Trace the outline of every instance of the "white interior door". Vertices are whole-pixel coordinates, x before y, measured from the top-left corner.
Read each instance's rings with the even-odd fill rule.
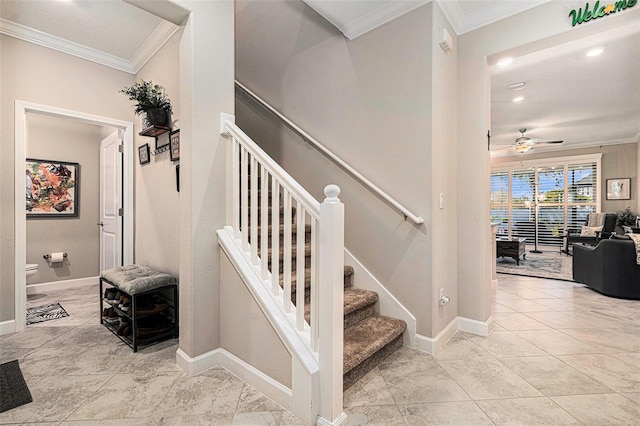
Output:
[[[118,130],[101,141],[100,158],[100,216],[98,224],[100,228],[100,271],[122,265],[122,218],[120,214],[122,203],[122,155],[119,150],[120,142]]]

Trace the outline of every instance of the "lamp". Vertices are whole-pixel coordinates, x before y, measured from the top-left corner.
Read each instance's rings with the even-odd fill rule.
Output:
[[[515,145],[515,150],[519,153],[524,153],[528,151],[532,148],[532,145],[524,144],[520,144],[522,145]]]

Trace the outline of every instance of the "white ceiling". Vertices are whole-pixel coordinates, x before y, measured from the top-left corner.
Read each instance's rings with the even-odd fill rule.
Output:
[[[530,152],[598,144],[634,142],[640,139],[640,25],[637,29],[627,29],[560,47],[517,58],[510,67],[503,69],[492,68],[492,147],[512,143],[518,135],[518,128],[528,128],[527,136],[551,140],[563,139],[563,145],[538,145]],[[177,30],[177,26],[134,6],[135,0],[0,0],[0,33],[12,36],[135,74]],[[355,38],[432,0],[303,0],[351,39]],[[450,20],[458,35],[539,5],[550,0],[436,0]],[[507,89],[508,84],[525,80],[525,89],[520,92],[527,99],[519,105],[510,101],[515,95]],[[587,48],[602,44],[607,49],[598,58],[585,58],[583,54]],[[514,154],[512,149],[492,151],[493,156]]]
[[[180,27],[120,0],[0,0],[0,33],[12,36],[109,66],[130,73],[135,74]]]
[[[528,137],[537,137],[546,140],[564,140],[563,145],[538,145],[530,152],[636,142],[640,140],[640,26],[633,25],[517,58],[509,66],[502,69],[494,64],[492,68],[492,109],[491,142],[494,149],[503,144],[512,144],[519,135],[518,128],[526,128]],[[586,52],[596,47],[603,47],[605,52],[595,57],[587,57]],[[508,85],[524,81],[524,89],[510,92]],[[492,156],[513,155],[515,151],[507,149],[496,152]],[[512,102],[516,96],[524,96],[524,101],[517,103]]]

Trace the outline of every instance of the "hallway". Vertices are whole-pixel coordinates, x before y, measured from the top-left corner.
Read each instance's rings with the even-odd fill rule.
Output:
[[[464,333],[457,334],[436,357],[408,348],[402,348],[345,393],[344,401],[349,425],[366,424],[391,425],[454,424],[458,425],[547,424],[626,425],[637,424],[640,410],[640,302],[608,298],[574,283],[499,274],[499,286],[494,292],[495,331],[487,338]],[[18,358],[34,399],[31,404],[0,414],[1,424],[40,422],[68,425],[91,424],[176,425],[186,424],[255,425],[269,424],[292,425],[301,423],[280,407],[223,369],[214,369],[195,377],[188,377],[175,366],[176,340],[146,348],[135,354],[98,323],[96,291],[85,287],[70,298],[59,292],[28,301],[29,306],[59,301],[69,313],[69,317],[28,327],[25,332],[1,337],[1,362]]]

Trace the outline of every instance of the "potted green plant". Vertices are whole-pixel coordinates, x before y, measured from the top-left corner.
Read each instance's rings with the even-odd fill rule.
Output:
[[[623,228],[624,226],[633,227],[637,226],[638,213],[631,210],[629,206],[623,210],[617,211],[617,226]]]
[[[142,80],[129,87],[125,87],[119,91],[128,96],[130,100],[136,101],[135,112],[138,115],[145,113],[147,122],[151,125],[167,126],[172,110],[171,102],[162,86],[155,84],[151,81],[146,81]]]

